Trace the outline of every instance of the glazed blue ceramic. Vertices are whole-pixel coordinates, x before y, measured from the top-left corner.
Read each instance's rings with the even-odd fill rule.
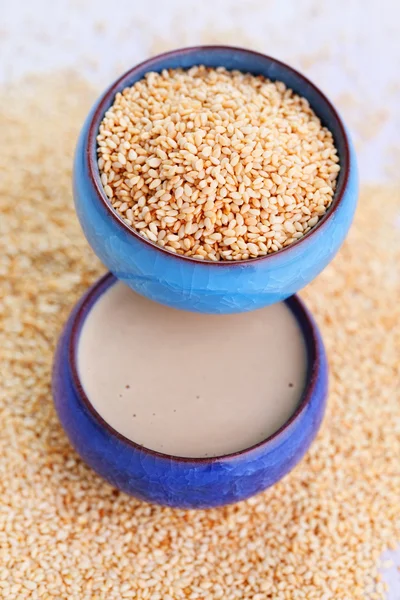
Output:
[[[170,52],[151,59],[135,67],[119,79],[103,94],[90,113],[82,130],[76,151],[74,171],[74,193],[77,213],[86,236],[94,251],[115,276],[130,286],[133,290],[156,301],[176,308],[207,313],[233,313],[251,310],[283,300],[293,294],[313,280],[332,259],[342,244],[352,221],[357,199],[357,172],[355,155],[340,117],[325,96],[305,77],[290,67],[272,58],[245,49],[215,46],[202,46]],[[213,67],[222,66],[263,75],[273,80],[279,79],[299,94],[307,98],[316,113],[333,134],[340,159],[341,169],[333,203],[318,225],[298,241],[274,254],[237,263],[202,261],[174,254],[143,238],[127,225],[110,205],[101,185],[96,158],[96,138],[100,123],[107,109],[113,102],[115,94],[140,79],[149,71],[160,71],[165,68],[188,68],[199,63]]]
[[[327,390],[327,363],[322,340],[313,319],[300,300],[295,295],[285,301],[300,325],[307,349],[308,367],[307,382],[296,412],[284,426],[266,440],[249,449],[221,457],[211,458],[184,458],[161,454],[138,445],[118,433],[105,422],[92,406],[81,385],[76,364],[77,347],[82,326],[88,313],[98,299],[117,280],[109,273],[93,286],[73,310],[58,344],[53,371],[53,392],[55,404],[60,420],[73,445],[85,462],[110,483],[123,491],[140,499],[159,504],[183,508],[203,508],[219,506],[245,499],[276,483],[298,463],[308,449],[318,430],[324,413]]]

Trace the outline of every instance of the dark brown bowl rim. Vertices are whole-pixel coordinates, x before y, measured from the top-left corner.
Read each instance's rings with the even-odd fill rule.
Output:
[[[87,162],[89,178],[99,199],[115,222],[138,241],[170,257],[199,265],[222,267],[242,266],[257,263],[261,261],[271,261],[295,249],[323,227],[333,217],[343,198],[348,182],[351,165],[351,156],[349,140],[342,120],[331,102],[319,88],[300,72],[285,63],[274,58],[256,51],[239,47],[220,45],[200,45],[169,51],[150,58],[138,64],[118,78],[101,96],[95,111],[90,120],[85,150]],[[97,147],[98,128],[96,124],[112,104],[114,97],[124,80],[132,78],[138,70],[148,67],[148,71],[154,70],[161,59],[174,57],[198,52],[205,49],[213,51],[224,51],[239,52],[263,58],[285,69],[302,80],[306,87],[312,88],[315,92],[326,105],[337,122],[339,133],[344,143],[344,150],[340,159],[341,168],[346,168],[335,192],[332,203],[328,210],[314,227],[301,238],[286,247],[268,255],[237,261],[218,261],[202,260],[174,253],[143,237],[128,225],[124,221],[110,203],[101,184],[97,161],[97,154],[91,151]]]
[[[324,348],[315,323],[310,313],[298,296],[294,295],[284,301],[294,316],[301,330],[306,347],[308,365],[305,386],[297,408],[290,418],[274,433],[251,447],[225,455],[201,458],[176,456],[159,452],[138,444],[117,431],[98,413],[88,398],[82,386],[77,367],[77,352],[80,333],[85,320],[91,309],[105,291],[119,280],[111,273],[107,273],[91,287],[78,306],[77,310],[73,317],[71,333],[67,340],[68,348],[68,355],[73,385],[84,407],[98,426],[103,429],[112,437],[116,438],[134,449],[155,457],[183,463],[194,463],[200,465],[204,465],[224,462],[251,454],[253,451],[265,448],[276,440],[296,422],[306,410],[313,397],[321,368],[321,358],[324,354]]]

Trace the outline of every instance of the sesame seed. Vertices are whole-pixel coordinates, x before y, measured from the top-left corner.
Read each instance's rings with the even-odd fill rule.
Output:
[[[161,180],[159,179],[154,179],[149,185],[149,189],[153,189],[158,187],[161,183]]]

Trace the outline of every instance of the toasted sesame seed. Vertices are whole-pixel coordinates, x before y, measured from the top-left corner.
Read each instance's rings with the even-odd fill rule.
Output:
[[[317,224],[318,220],[318,216],[316,216],[312,218],[308,221],[308,225],[310,228],[315,226]]]
[[[157,187],[161,184],[161,180],[159,179],[154,179],[149,185],[149,189],[153,189]]]

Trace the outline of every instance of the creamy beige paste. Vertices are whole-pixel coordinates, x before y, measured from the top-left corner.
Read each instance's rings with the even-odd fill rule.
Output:
[[[202,457],[229,454],[249,447],[268,437],[283,425],[295,411],[304,389],[307,365],[305,345],[300,328],[290,310],[282,303],[252,312],[235,315],[206,315],[184,312],[162,306],[136,294],[119,281],[110,287],[94,305],[83,325],[78,346],[78,370],[84,390],[95,409],[113,428],[134,442],[163,453],[187,457]]]

